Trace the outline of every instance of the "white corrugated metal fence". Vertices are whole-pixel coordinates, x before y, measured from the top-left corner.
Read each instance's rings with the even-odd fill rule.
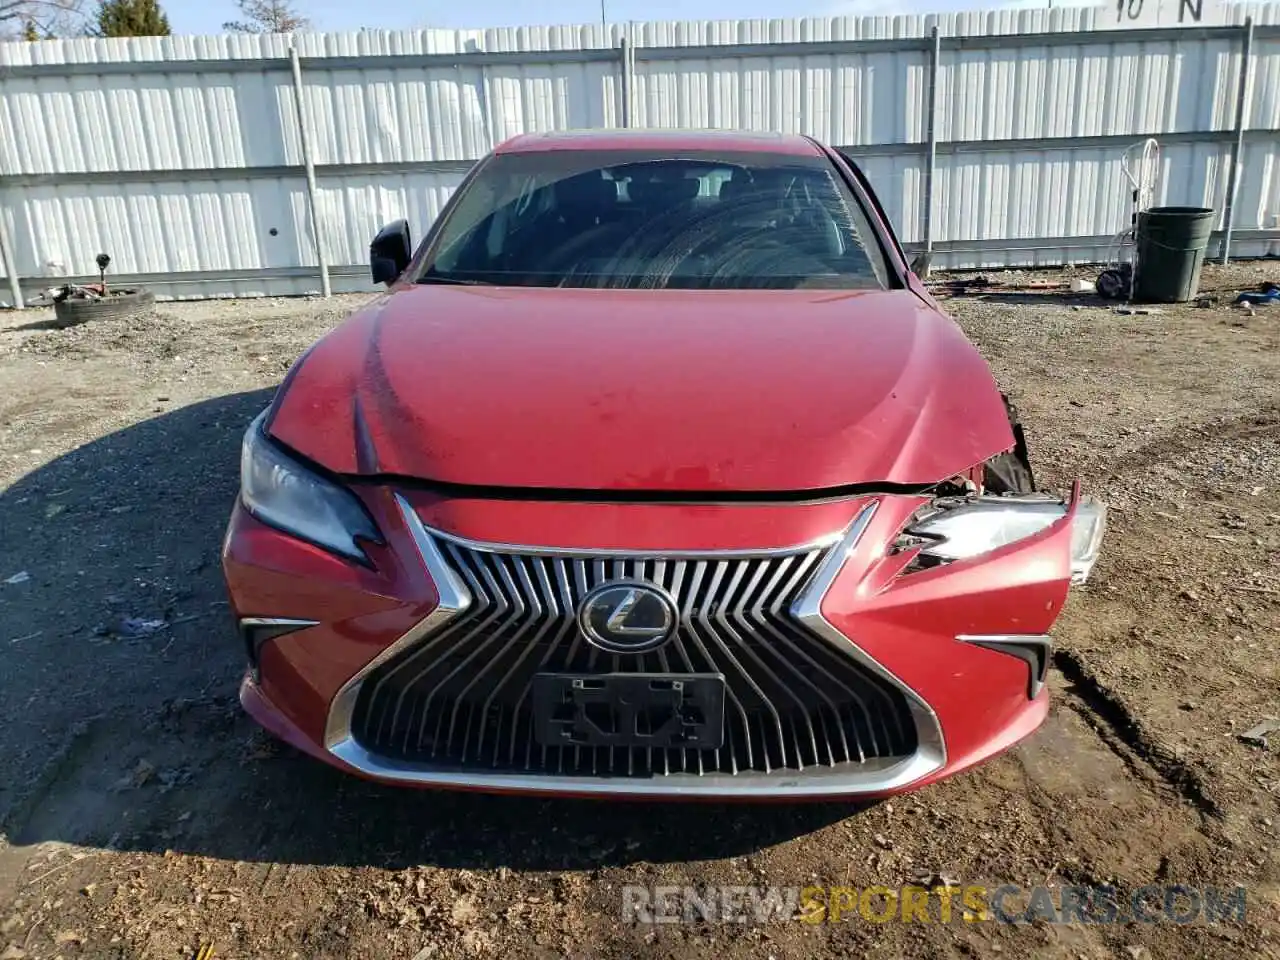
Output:
[[[1231,224],[1233,256],[1280,252],[1280,3],[1230,7],[1225,26],[1095,31],[1095,10],[1075,9],[867,18],[641,24],[484,30],[78,40],[0,44],[0,242],[0,302],[12,301],[12,271],[28,294],[63,276],[90,276],[98,251],[111,253],[117,274],[146,283],[164,297],[320,292],[323,261],[336,291],[370,289],[365,266],[368,241],[382,222],[407,215],[416,238],[428,226],[471,163],[504,139],[520,132],[600,126],[735,127],[808,133],[858,156],[908,247],[933,249],[935,266],[989,266],[1101,259],[1130,212],[1120,153],[1139,138],[1157,136],[1164,149],[1158,203],[1213,206]],[[295,44],[301,75],[301,111],[290,57]],[[1233,205],[1227,202],[1237,148],[1240,162]],[[308,190],[307,163],[314,169],[315,195]]]

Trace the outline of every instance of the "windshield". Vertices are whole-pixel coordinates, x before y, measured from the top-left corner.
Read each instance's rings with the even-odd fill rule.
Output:
[[[729,156],[691,152],[678,158],[638,152],[550,151],[496,155],[471,180],[443,224],[418,281],[538,286],[711,289],[881,288],[887,285],[887,268],[871,227],[855,197],[826,158],[756,153]]]

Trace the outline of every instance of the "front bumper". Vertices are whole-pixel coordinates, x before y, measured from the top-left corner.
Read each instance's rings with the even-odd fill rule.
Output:
[[[389,783],[509,793],[661,798],[788,799],[883,796],[923,785],[993,756],[1037,728],[1048,708],[1032,662],[982,638],[1041,638],[1061,610],[1070,580],[1068,524],[975,560],[903,575],[908,557],[885,551],[921,499],[882,495],[809,505],[669,505],[478,502],[379,488],[360,491],[388,541],[370,549],[372,568],[352,564],[261,524],[236,506],[224,547],[224,568],[237,616],[315,622],[268,640],[242,688],[241,701],[263,726],[306,752],[354,774]],[[743,717],[736,744],[713,757],[671,756],[586,765],[515,750],[526,730],[501,708],[519,708],[518,687],[531,669],[556,658],[546,608],[539,626],[497,633],[462,617],[460,597],[486,593],[485,583],[458,550],[497,554],[494,571],[510,562],[512,593],[494,582],[493,596],[555,598],[559,557],[591,557],[583,569],[672,577],[672,565],[699,564],[742,582],[717,602],[703,586],[690,620],[689,652],[701,638],[711,667],[727,674]],[[765,582],[770,564],[811,555],[816,559],[786,604],[796,623],[784,628],[760,617],[779,604],[747,602],[748,583]],[[831,680],[863,677],[871,692],[847,680],[854,705],[879,704],[896,716],[848,720],[833,737],[842,715],[818,705],[812,717],[781,716],[777,706],[806,702],[794,692],[805,684],[831,703]],[[430,699],[439,696],[458,719],[458,689],[484,706],[477,727],[512,750],[470,748],[437,718],[435,741],[426,733],[429,718],[447,716]],[[779,721],[773,739],[738,702],[755,698]],[[397,696],[394,712],[384,705],[380,735],[376,686]],[[394,685],[409,657],[417,684]],[[389,723],[404,702],[411,723]],[[768,682],[790,670],[791,690]],[[906,731],[899,738],[875,730],[892,730],[891,719]]]

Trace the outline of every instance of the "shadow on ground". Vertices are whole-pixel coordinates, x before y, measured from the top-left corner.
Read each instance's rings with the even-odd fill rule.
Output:
[[[13,326],[8,328],[10,332],[27,331],[45,331],[65,328],[65,324],[58,321],[55,317],[50,317],[52,318],[39,320]]]
[[[553,869],[707,859],[746,854],[825,826],[854,812],[850,805],[738,806],[537,800],[393,789],[350,778],[264,738],[240,711],[235,692],[242,665],[217,564],[220,539],[235,496],[239,441],[245,425],[270,401],[271,389],[220,397],[167,413],[91,442],[37,470],[0,494],[0,542],[6,544],[4,577],[24,571],[28,578],[0,587],[0,694],[13,718],[0,732],[0,768],[16,773],[0,782],[0,827],[19,845],[53,840],[139,852],[175,851],[236,860],[317,864]]]
[[[1059,290],[1040,292],[990,292],[979,290],[970,290],[951,294],[955,298],[963,298],[988,302],[1022,306],[1053,307],[1072,307],[1076,306],[1103,309],[1110,309],[1121,304],[1121,301],[1108,300],[1091,293],[1076,294]]]

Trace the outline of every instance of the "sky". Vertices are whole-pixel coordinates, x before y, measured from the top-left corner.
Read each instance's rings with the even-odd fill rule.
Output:
[[[601,20],[601,0],[561,0],[549,5],[536,5],[520,0],[471,0],[465,3],[362,3],[349,0],[294,0],[294,6],[312,21],[313,29],[327,31],[357,30],[362,28],[409,29],[430,27],[451,29],[527,25],[593,23]],[[1047,0],[815,0],[604,0],[606,18],[611,22],[638,20],[739,19],[782,17],[881,15],[899,13],[928,13],[1010,6],[1048,6]],[[161,0],[174,33],[219,33],[224,22],[238,18],[234,0]]]

